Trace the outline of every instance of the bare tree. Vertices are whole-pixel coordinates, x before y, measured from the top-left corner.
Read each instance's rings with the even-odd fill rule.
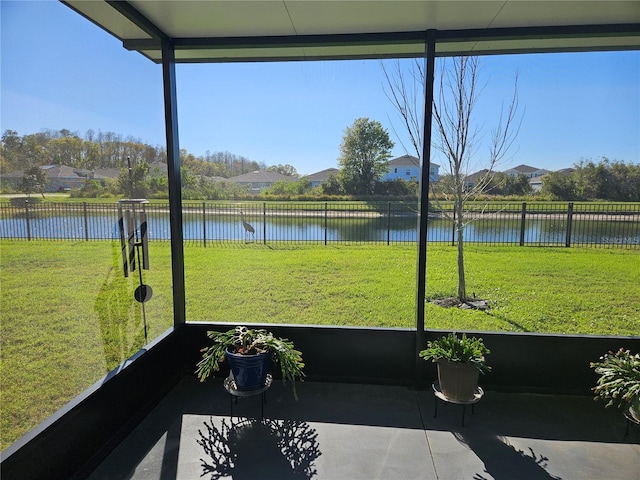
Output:
[[[453,200],[454,208],[452,216],[441,209],[454,224],[457,233],[458,301],[467,301],[464,256],[464,229],[476,216],[465,207],[467,202],[476,198],[494,185],[495,168],[508,157],[518,134],[522,120],[518,113],[518,78],[516,73],[513,93],[509,102],[501,106],[499,116],[488,143],[488,154],[483,160],[478,160],[478,151],[483,139],[483,128],[476,118],[475,109],[483,89],[479,82],[479,61],[477,57],[456,57],[443,60],[437,85],[438,93],[434,95],[433,116],[436,129],[433,147],[441,152],[447,163],[444,167],[452,179],[444,197]],[[394,70],[390,71],[382,64],[388,88],[387,96],[398,112],[417,156],[421,159],[422,141],[422,124],[421,113],[424,107],[423,95],[425,78],[425,70],[422,63],[415,61],[407,75],[402,68],[400,62],[396,62]],[[472,182],[467,181],[471,172],[480,168],[484,167]],[[438,198],[434,195],[434,200],[440,207]]]

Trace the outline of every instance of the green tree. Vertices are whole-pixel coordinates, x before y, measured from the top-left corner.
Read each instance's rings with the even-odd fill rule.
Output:
[[[288,164],[283,165],[279,164],[277,165],[268,167],[267,170],[279,173],[283,175],[292,176],[297,176],[297,170],[292,165]]]
[[[637,202],[640,201],[640,165],[626,164],[623,162],[612,162],[610,166],[612,181],[616,187],[613,191],[613,196],[610,200],[619,201]]]
[[[377,183],[388,170],[388,163],[394,143],[380,122],[366,118],[357,118],[352,126],[346,128],[340,148],[341,154],[338,161],[341,168],[340,179],[346,193],[353,194],[373,194]]]
[[[576,199],[576,184],[572,175],[561,172],[551,172],[543,177],[542,181],[541,194],[549,195],[555,200],[565,200],[567,201]]]
[[[328,178],[321,183],[320,188],[323,194],[330,195],[341,195],[345,193],[341,185],[337,176],[331,173]]]
[[[265,189],[264,193],[274,195],[285,195],[292,196],[306,194],[311,188],[311,182],[305,177],[304,177],[295,181],[291,181],[284,179],[274,182],[270,188]]]
[[[149,165],[145,162],[141,162],[130,169],[128,168],[121,169],[117,182],[119,191],[125,194],[129,198],[146,198],[148,193],[146,182],[149,170]]]
[[[20,191],[29,196],[33,193],[41,193],[44,197],[44,191],[46,184],[46,177],[44,172],[39,166],[34,164],[29,167],[25,170],[24,175],[18,187]]]
[[[532,192],[532,188],[528,178],[525,174],[520,174],[516,176],[506,176],[504,188],[504,194],[507,195],[523,196],[528,195]]]

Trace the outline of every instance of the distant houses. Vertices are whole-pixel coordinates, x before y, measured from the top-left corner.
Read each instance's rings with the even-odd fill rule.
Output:
[[[382,177],[382,181],[388,181],[401,179],[409,181],[420,181],[421,167],[419,159],[410,155],[404,155],[393,159],[388,162],[389,167],[389,171]],[[435,182],[439,180],[439,165],[431,162],[429,174],[429,179],[431,182]]]
[[[276,181],[295,181],[299,178],[281,174],[277,172],[266,170],[258,170],[227,179],[227,181],[236,183],[238,185],[247,187],[249,193],[259,193],[263,190],[271,187]]]
[[[119,178],[120,169],[104,169],[82,170],[63,165],[48,165],[41,167],[47,179],[45,192],[66,191],[81,188],[89,181],[94,180],[104,185],[109,181]],[[208,177],[210,181],[222,181],[235,183],[246,188],[249,193],[257,194],[271,187],[278,181],[296,182],[300,177],[286,175],[270,170],[257,170],[230,178],[214,177]],[[390,181],[400,179],[416,182],[420,180],[421,170],[420,161],[416,157],[409,155],[405,155],[389,160],[387,173],[382,176],[382,181]],[[550,171],[523,164],[504,171],[505,175],[513,176],[524,175],[528,178],[533,191],[540,191],[543,179]],[[310,183],[312,188],[317,188],[331,176],[336,176],[340,173],[338,168],[329,168],[304,176]],[[14,171],[2,175],[0,179],[3,186],[17,188],[20,184],[24,175],[24,171]],[[149,165],[149,175],[154,176],[167,176],[167,164],[160,162],[154,162]],[[465,176],[465,188],[472,188],[479,179],[485,176],[488,171],[484,169],[469,175]],[[439,165],[432,163],[430,167],[429,178],[432,183],[440,180]],[[558,173],[570,173],[574,169],[562,169]]]
[[[44,189],[45,192],[54,192],[65,191],[80,188],[86,183],[87,178],[81,174],[82,172],[69,166],[61,165],[47,165],[39,168],[44,172],[46,179],[46,183]],[[15,171],[2,175],[2,182],[3,186],[9,186],[14,188],[18,188],[24,175],[24,171]]]
[[[308,175],[306,175],[305,178],[310,181],[312,189],[318,187],[332,175],[337,176],[340,171],[336,168],[330,168]]]
[[[509,169],[501,173],[513,177],[523,175],[527,177],[533,191],[536,192],[541,190],[542,186],[543,177],[551,171],[544,169],[542,169],[523,164]],[[477,181],[485,177],[490,170],[484,169],[466,176],[464,180],[465,189],[469,189],[474,187]]]
[[[519,165],[519,166],[511,168],[503,172],[507,175],[515,177],[519,175],[525,175],[527,178],[532,179],[544,176],[551,171],[544,169],[540,169],[536,167],[532,167],[527,165]]]

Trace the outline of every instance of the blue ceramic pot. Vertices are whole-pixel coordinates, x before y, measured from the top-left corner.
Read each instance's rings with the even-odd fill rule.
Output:
[[[262,388],[265,384],[267,375],[271,367],[271,352],[252,355],[240,355],[226,350],[225,355],[238,390],[248,391]]]

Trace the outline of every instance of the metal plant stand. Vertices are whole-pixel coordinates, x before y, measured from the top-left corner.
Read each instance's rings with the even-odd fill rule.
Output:
[[[471,404],[472,415],[474,412],[474,407],[477,402],[481,399],[484,394],[484,392],[481,387],[477,386],[473,398],[467,401],[461,401],[453,399],[447,397],[443,394],[438,381],[435,381],[432,386],[436,399],[435,401],[434,418],[437,417],[438,400],[448,403],[458,404],[462,406],[462,422],[461,424],[463,428],[464,426],[466,406]]]
[[[630,414],[632,413],[628,410],[624,412],[624,416],[626,419],[626,426],[625,437],[627,437],[629,433],[629,428],[631,424],[638,425],[640,425],[640,421],[639,421]]]
[[[233,410],[234,400],[237,405],[238,398],[245,397],[249,397],[259,395],[261,396],[261,420],[264,420],[264,406],[266,403],[266,393],[272,384],[272,375],[268,373],[264,386],[261,388],[253,390],[239,390],[231,373],[223,382],[224,387],[230,395],[230,415],[233,419]]]

